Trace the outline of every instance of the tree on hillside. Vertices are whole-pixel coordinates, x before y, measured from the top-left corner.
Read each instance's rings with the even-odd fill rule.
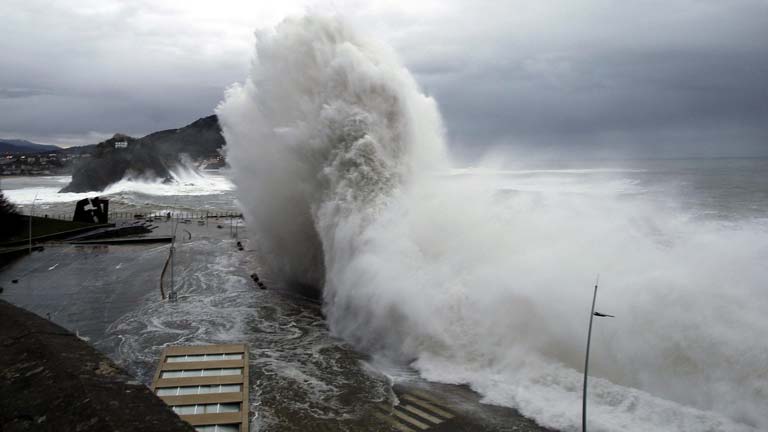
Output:
[[[20,223],[20,218],[16,210],[16,208],[11,202],[7,200],[1,189],[0,191],[0,240],[5,239],[11,235],[18,227]]]
[[[7,215],[16,215],[16,208],[11,202],[7,200],[1,189],[0,191],[0,214],[3,218]]]

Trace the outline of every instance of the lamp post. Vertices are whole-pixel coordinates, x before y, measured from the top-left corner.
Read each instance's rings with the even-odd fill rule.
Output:
[[[592,326],[594,317],[613,317],[613,315],[604,314],[595,311],[595,305],[599,279],[599,275],[597,276],[594,288],[593,300],[590,315],[588,334],[586,349],[586,353],[584,371],[583,396],[582,419],[582,431],[587,432],[586,422],[587,416],[587,395],[588,373],[588,369],[590,349]]]
[[[174,272],[174,268],[175,252],[176,252],[175,243],[176,235],[178,228],[180,220],[176,218],[175,222],[176,223],[172,222],[172,239],[169,252],[170,254],[169,258],[170,262],[170,289],[168,298],[169,302],[175,303],[177,300],[177,293],[175,289]]]
[[[174,280],[174,266],[175,244],[175,234],[171,244],[170,251],[170,290],[168,298],[169,302],[177,302],[177,293],[175,289]]]
[[[37,192],[31,204],[29,219],[29,253],[31,256],[32,250],[32,218],[34,210],[34,204],[37,199],[38,194]]]

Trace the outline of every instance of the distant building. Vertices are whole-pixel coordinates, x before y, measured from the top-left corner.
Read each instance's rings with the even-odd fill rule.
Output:
[[[114,148],[127,148],[128,144],[128,142],[126,141],[116,141],[114,144]]]

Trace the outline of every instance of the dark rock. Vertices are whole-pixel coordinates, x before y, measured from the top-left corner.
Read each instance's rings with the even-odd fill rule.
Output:
[[[255,272],[250,275],[251,279],[255,282],[260,289],[266,289],[266,288],[265,284],[261,281],[258,275]]]
[[[225,144],[217,117],[213,115],[198,120],[182,128],[156,132],[138,139],[124,135],[118,134],[96,146],[90,158],[85,158],[75,167],[71,183],[60,192],[78,192],[101,191],[110,185],[119,181],[128,175],[136,178],[161,179],[165,182],[174,182],[170,171],[179,164],[181,155],[187,155],[193,160],[219,156],[219,151]],[[115,148],[116,142],[127,142],[127,148]]]

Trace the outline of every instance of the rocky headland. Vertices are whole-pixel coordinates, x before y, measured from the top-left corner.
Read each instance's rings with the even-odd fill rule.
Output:
[[[96,145],[89,158],[84,158],[75,166],[70,183],[59,192],[80,192],[101,191],[127,176],[150,179],[170,179],[172,170],[181,163],[184,156],[195,162],[220,156],[219,151],[225,144],[217,117],[212,115],[199,119],[183,128],[166,130],[152,133],[141,138],[136,138],[121,134],[117,134],[111,138]]]

